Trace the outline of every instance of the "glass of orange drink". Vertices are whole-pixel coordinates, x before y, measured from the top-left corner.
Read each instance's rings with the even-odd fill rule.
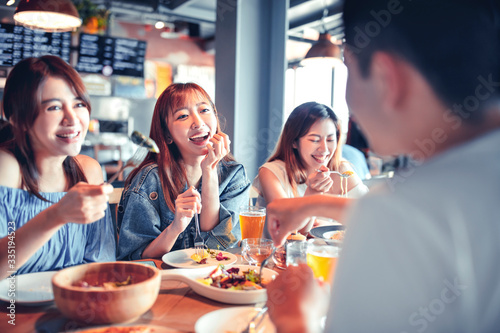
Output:
[[[262,238],[265,223],[266,215],[266,210],[264,207],[254,206],[240,206],[239,217],[240,225],[242,240],[246,238]]]
[[[326,282],[332,283],[336,265],[340,250],[339,244],[337,243],[322,239],[310,239],[308,242],[306,251],[307,263],[311,268],[315,277]]]

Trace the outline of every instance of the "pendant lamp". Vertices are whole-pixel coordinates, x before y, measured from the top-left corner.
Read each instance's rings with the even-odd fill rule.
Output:
[[[321,33],[316,43],[314,43],[307,53],[305,57],[301,62],[301,65],[305,66],[310,65],[326,65],[334,67],[337,64],[342,63],[341,56],[341,50],[339,46],[331,42],[331,35],[327,33]]]
[[[77,10],[71,0],[21,0],[17,8],[13,17],[16,23],[32,29],[38,29],[50,32],[58,32],[73,31],[80,27],[82,23]]]

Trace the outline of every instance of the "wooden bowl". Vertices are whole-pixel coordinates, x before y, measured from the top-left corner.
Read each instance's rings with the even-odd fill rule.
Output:
[[[160,289],[161,277],[158,269],[138,263],[126,262],[111,262],[109,263],[94,263],[71,267],[61,270],[53,276],[52,281],[55,302],[59,310],[67,317],[84,324],[112,324],[133,321],[150,309],[156,300]],[[125,282],[130,276],[132,283],[109,290],[103,287],[97,288],[82,287],[80,282],[85,281],[91,286],[100,285],[104,282]]]

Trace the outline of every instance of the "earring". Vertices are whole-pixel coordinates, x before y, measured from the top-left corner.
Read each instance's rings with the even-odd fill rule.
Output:
[[[168,146],[169,145],[173,143],[173,142],[172,138],[167,138],[166,142]]]

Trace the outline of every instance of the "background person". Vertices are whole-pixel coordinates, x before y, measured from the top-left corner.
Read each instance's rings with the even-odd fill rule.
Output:
[[[265,207],[267,203],[279,198],[288,198],[299,197],[322,193],[337,195],[347,194],[348,198],[358,198],[369,191],[354,171],[352,165],[346,160],[342,158],[341,133],[339,120],[331,108],[325,105],[314,102],[309,102],[296,107],[289,116],[285,124],[274,153],[259,170],[259,174],[254,180],[253,185],[259,194],[257,201],[257,205]],[[346,181],[337,174],[331,174],[327,171],[354,172]]]
[[[336,271],[326,327],[326,332],[495,332],[500,326],[500,269],[497,264],[500,251],[500,206],[500,153],[500,109],[499,105],[500,69],[500,27],[498,2],[485,0],[456,0],[397,2],[377,0],[346,0],[344,7],[346,42],[345,60],[348,67],[347,100],[374,151],[382,155],[410,154],[414,160],[413,168],[395,176],[384,188],[379,188],[358,201],[350,211],[349,223]],[[288,326],[299,332],[313,331],[309,325],[316,300],[301,292],[302,288],[319,288],[313,280],[298,274],[304,266],[285,271],[268,288],[270,316],[280,326],[288,316]],[[309,210],[325,213],[328,200],[332,216],[338,212],[338,199],[323,195],[299,199],[282,199],[267,206],[270,231],[276,243],[282,243],[286,233],[302,226],[301,216]],[[380,28],[380,34],[361,43],[360,31],[378,23],[373,16],[389,18],[391,22]],[[295,281],[295,285],[281,286],[282,281]],[[307,202],[306,212],[301,212],[303,200]],[[464,38],[469,41],[466,50],[462,46]],[[286,307],[276,305],[286,300]]]
[[[132,172],[127,179],[118,210],[119,235],[118,258],[124,259],[157,258],[170,251],[193,247],[195,234],[194,214],[200,214],[200,225],[205,244],[213,249],[219,246],[223,249],[233,246],[242,238],[238,221],[238,207],[248,201],[247,189],[250,185],[243,166],[235,161],[229,152],[230,141],[227,135],[221,131],[216,109],[208,94],[199,86],[193,83],[173,84],[166,88],[156,103],[151,126],[150,136],[157,144],[160,150],[159,154],[149,153],[141,165]]]
[[[0,145],[0,238],[0,278],[10,275],[7,271],[16,271],[20,274],[58,269],[87,262],[115,260],[115,233],[109,213],[106,195],[112,192],[111,185],[98,185],[103,183],[101,167],[94,159],[83,155],[78,155],[88,128],[90,109],[89,99],[83,83],[77,72],[60,58],[53,56],[45,56],[38,58],[30,58],[20,61],[11,71],[5,84],[3,104],[4,112],[11,125],[9,139]]]
[[[358,149],[345,143],[342,147],[342,157],[348,161],[352,166],[352,167],[361,180],[370,179],[371,175],[369,169],[365,155]]]

